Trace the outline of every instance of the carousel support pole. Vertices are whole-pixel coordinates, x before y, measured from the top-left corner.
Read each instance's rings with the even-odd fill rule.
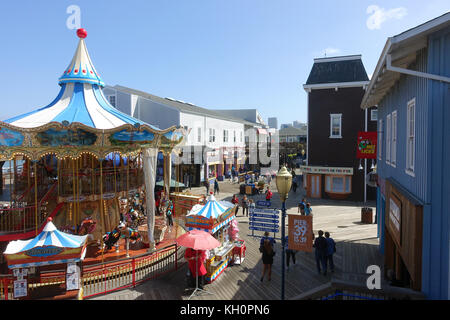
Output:
[[[38,197],[38,193],[37,174],[37,161],[34,162],[35,181],[35,234],[37,237],[38,233]]]
[[[8,161],[10,162],[9,171],[9,183],[10,199],[10,209],[12,206],[12,195],[13,197],[12,188],[12,160]]]
[[[100,163],[100,214],[102,230],[102,234],[105,234],[105,229],[103,213],[103,181],[102,172],[103,174],[102,167],[102,159],[98,159]],[[103,245],[104,247],[103,240],[103,236],[102,239],[102,265],[104,261],[103,250]]]
[[[72,189],[73,197],[72,204],[73,211],[72,209],[72,214],[70,217],[70,222],[71,224],[74,220],[74,217],[76,209],[76,201],[75,203],[76,195],[75,177],[75,166],[73,158],[71,162],[72,164],[72,185],[73,191]]]
[[[129,194],[129,190],[130,184],[129,177],[130,161],[130,157],[128,154],[127,159],[127,196],[126,196],[128,200]]]
[[[113,162],[114,174],[114,191],[116,197],[117,195],[117,189],[116,185],[117,187],[116,174],[116,166],[115,161],[116,157],[116,153],[114,151],[113,156],[114,154],[113,158]]]

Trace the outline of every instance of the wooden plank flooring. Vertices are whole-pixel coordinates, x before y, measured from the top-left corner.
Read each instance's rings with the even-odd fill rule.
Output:
[[[288,299],[326,283],[333,279],[348,280],[365,284],[368,276],[365,271],[369,265],[375,264],[382,267],[383,263],[382,257],[378,250],[377,228],[376,224],[364,224],[360,223],[361,213],[361,207],[354,203],[311,200],[313,215],[313,228],[316,235],[318,230],[329,231],[337,244],[337,251],[334,257],[336,271],[325,276],[317,273],[314,253],[298,252],[296,256],[296,264],[290,266],[285,275],[285,298]],[[247,217],[238,216],[240,238],[245,239],[247,248],[246,255],[243,264],[229,267],[212,283],[205,286],[206,290],[214,294],[205,294],[194,296],[191,300],[277,300],[281,298],[281,248],[279,239],[275,246],[276,254],[272,268],[272,279],[261,282],[262,268],[261,255],[259,251],[259,238],[251,237]],[[187,264],[183,264],[178,270],[167,274],[160,278],[148,281],[134,288],[102,296],[94,299],[128,299],[163,300],[184,300],[188,299],[193,290],[186,287]],[[297,210],[296,204],[300,195],[295,198],[291,196],[287,214],[295,214]],[[233,192],[226,193],[221,185],[221,195],[218,199],[229,199]],[[260,200],[263,196],[254,196],[255,201]],[[280,207],[274,200],[274,207]]]

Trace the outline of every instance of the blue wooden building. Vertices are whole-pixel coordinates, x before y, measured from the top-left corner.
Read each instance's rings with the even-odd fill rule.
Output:
[[[450,86],[450,12],[393,37],[388,38],[361,104],[362,109],[378,106],[378,126],[377,171],[378,177],[377,200],[377,209],[380,244],[380,249],[384,255],[385,276],[392,278],[401,285],[422,291],[431,299],[450,299]]]

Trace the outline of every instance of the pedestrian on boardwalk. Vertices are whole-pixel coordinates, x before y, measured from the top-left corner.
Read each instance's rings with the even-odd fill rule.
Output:
[[[228,177],[230,180],[231,183],[233,180],[233,175],[231,169],[228,169],[227,172]]]
[[[209,192],[210,184],[208,179],[206,179],[204,183],[204,185],[206,189],[206,196],[210,195],[209,194]]]
[[[239,199],[238,199],[236,194],[234,194],[231,200],[232,204],[234,204],[236,208],[235,213],[236,218],[239,210]]]
[[[271,242],[272,246],[276,243],[275,239],[269,236],[269,232],[267,231],[265,231],[264,235],[261,239],[260,242],[260,246],[259,250],[262,254],[262,250],[264,243],[265,240],[269,240]]]
[[[305,215],[306,201],[304,197],[299,203],[298,206],[298,213],[302,213],[300,214]]]
[[[327,252],[326,261],[327,265],[329,263],[331,273],[332,272],[334,272],[334,265],[333,256],[336,251],[336,245],[334,240],[330,237],[330,233],[329,232],[325,232],[325,238],[327,242]]]
[[[217,179],[215,179],[214,182],[214,195],[216,195],[216,193],[219,194],[219,185]]]
[[[266,201],[271,201],[271,199],[273,195],[272,191],[271,191],[269,186],[268,185],[266,192]]]
[[[198,287],[203,290],[204,282],[204,277],[207,273],[206,269],[204,265],[204,261],[206,260],[206,252],[203,250],[195,250],[191,248],[186,248],[185,253],[185,258],[188,262],[190,272],[191,276],[190,286],[195,286],[195,282],[198,281]]]
[[[254,211],[256,207],[255,203],[253,199],[250,199],[249,202],[249,207],[250,213],[254,212]]]
[[[292,249],[289,249],[288,240],[288,236],[286,236],[285,239],[285,244],[286,260],[287,270],[289,270],[289,268],[291,257],[293,262],[295,265],[296,263],[295,255],[297,251]]]
[[[293,176],[292,185],[292,189],[294,193],[296,192],[297,188],[297,182],[295,178]]]
[[[170,230],[173,225],[173,204],[171,200],[168,200],[168,204],[166,212],[166,215],[168,223],[169,228]]]
[[[323,232],[324,231],[320,230],[318,232],[318,236],[314,241],[313,247],[315,248],[315,256],[317,269],[319,274],[321,274],[321,265],[323,269],[323,274],[326,275],[327,273],[326,254],[327,256],[327,241],[323,236]]]
[[[263,271],[262,276],[260,280],[263,281],[266,271],[268,274],[268,279],[270,282],[271,278],[271,269],[273,262],[273,258],[275,254],[272,243],[269,239],[265,239],[262,248],[262,253]]]
[[[248,200],[246,195],[245,194],[241,202],[241,205],[243,209],[243,215],[248,217]]]
[[[306,203],[306,206],[304,210],[305,210],[305,215],[307,216],[311,214],[312,214],[312,209],[310,203]]]

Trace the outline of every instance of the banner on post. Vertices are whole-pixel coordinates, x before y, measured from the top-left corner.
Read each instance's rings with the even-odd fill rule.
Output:
[[[373,132],[358,132],[357,139],[357,158],[360,159],[376,159],[376,157],[377,151],[376,153],[377,145],[377,132],[375,131]]]
[[[312,252],[313,239],[313,235],[312,216],[307,216],[295,214],[288,214],[288,248],[293,250],[309,252]]]

